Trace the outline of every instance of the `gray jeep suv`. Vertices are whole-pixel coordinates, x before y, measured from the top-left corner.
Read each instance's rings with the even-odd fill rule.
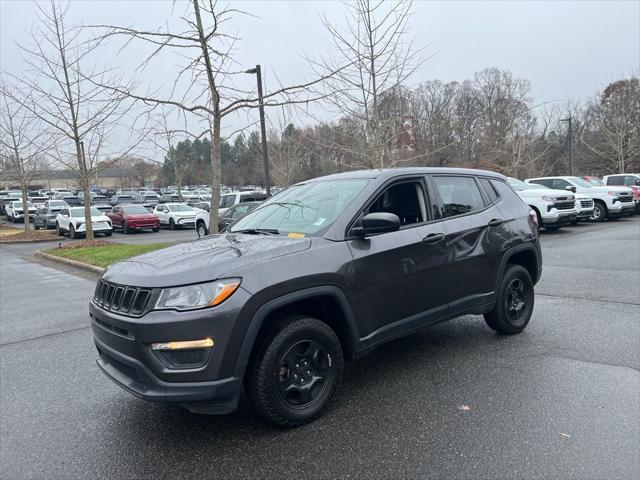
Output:
[[[176,403],[198,413],[226,413],[235,409],[243,387],[259,415],[283,426],[297,426],[313,420],[325,411],[340,381],[344,360],[362,357],[380,344],[464,314],[484,314],[488,326],[503,334],[515,334],[527,327],[534,305],[534,285],[540,277],[542,263],[535,216],[500,175],[486,171],[459,169],[411,168],[349,172],[301,182],[272,197],[221,235],[211,235],[113,264],[99,279],[89,311],[101,370],[121,387],[145,400]]]

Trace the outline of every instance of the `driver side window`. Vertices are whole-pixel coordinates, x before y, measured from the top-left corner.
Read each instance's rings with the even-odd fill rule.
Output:
[[[408,181],[395,184],[389,187],[376,198],[369,208],[365,211],[365,215],[370,213],[383,212],[392,213],[398,216],[401,227],[414,224],[422,223],[427,220],[425,195],[421,182],[415,181]]]

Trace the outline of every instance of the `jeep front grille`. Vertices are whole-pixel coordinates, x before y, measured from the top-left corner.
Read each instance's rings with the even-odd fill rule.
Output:
[[[144,313],[151,294],[151,290],[142,288],[120,285],[105,281],[101,279],[97,283],[94,295],[94,303],[105,310],[125,315],[138,316]]]

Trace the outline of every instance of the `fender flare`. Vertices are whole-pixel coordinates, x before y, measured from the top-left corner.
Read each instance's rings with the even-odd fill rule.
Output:
[[[345,294],[339,287],[332,285],[324,285],[305,289],[280,296],[266,302],[255,312],[245,334],[238,356],[236,363],[235,374],[236,378],[243,378],[248,363],[255,344],[259,332],[269,314],[280,308],[292,303],[302,300],[323,296],[330,296],[336,301],[346,320],[346,326],[349,333],[347,341],[351,349],[355,350],[357,344],[360,338],[358,326],[350,304]]]
[[[536,261],[537,277],[532,279],[535,286],[539,279],[540,279],[542,267],[538,250],[534,246],[529,243],[526,244],[516,245],[507,250],[503,256],[500,264],[498,277],[497,277],[494,291],[497,293],[507,265],[511,257],[512,257],[516,254],[526,251],[530,251],[534,256]]]

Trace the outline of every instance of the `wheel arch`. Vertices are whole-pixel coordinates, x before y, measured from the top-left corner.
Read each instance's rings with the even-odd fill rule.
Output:
[[[513,264],[520,265],[527,269],[532,279],[534,284],[536,284],[540,277],[542,267],[538,250],[531,245],[520,245],[513,248],[506,253],[501,261],[500,270],[496,285],[496,292],[504,275],[505,270],[509,264]]]
[[[281,296],[264,303],[253,315],[244,337],[236,363],[235,376],[243,379],[246,367],[255,351],[257,341],[260,337],[273,323],[283,316],[297,314],[307,315],[322,321],[331,327],[339,338],[346,359],[356,350],[359,338],[359,331],[354,314],[344,292],[338,286],[329,285],[313,287]]]

